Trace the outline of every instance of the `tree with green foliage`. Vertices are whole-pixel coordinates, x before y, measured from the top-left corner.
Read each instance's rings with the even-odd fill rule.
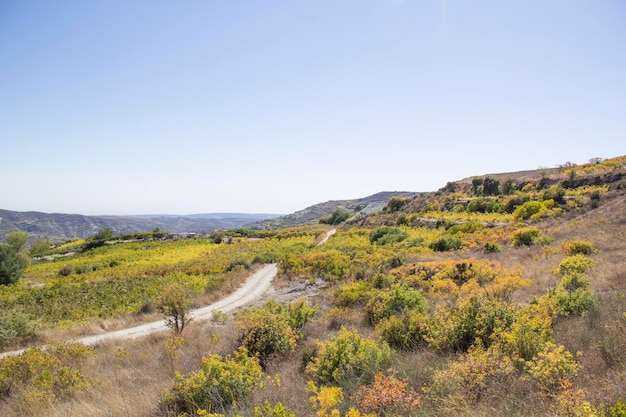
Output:
[[[29,252],[30,256],[35,257],[40,257],[46,255],[52,246],[52,242],[49,240],[44,238],[40,238],[33,242],[30,247]]]
[[[337,225],[343,222],[349,218],[349,213],[343,210],[338,208],[332,214],[321,219],[318,222],[322,224]]]
[[[157,303],[157,310],[164,316],[167,326],[174,330],[176,334],[181,334],[185,327],[191,320],[190,314],[191,308],[191,291],[186,287],[180,284],[175,283],[166,287],[159,297]]]
[[[389,213],[393,213],[398,211],[404,207],[407,203],[407,199],[405,198],[399,197],[395,196],[397,197],[391,197],[387,204],[385,208],[385,211]]]
[[[17,282],[21,277],[25,269],[28,265],[30,261],[24,250],[28,239],[28,233],[16,231],[10,233],[7,238],[5,243],[0,243],[0,285],[7,285]]]
[[[489,177],[485,177],[483,181],[483,195],[496,195],[500,194],[500,188],[499,190],[500,185],[499,181],[491,178]]]
[[[115,238],[114,232],[109,228],[104,228],[106,229],[101,229],[93,236],[87,239],[85,250],[91,249],[102,246],[107,242]]]

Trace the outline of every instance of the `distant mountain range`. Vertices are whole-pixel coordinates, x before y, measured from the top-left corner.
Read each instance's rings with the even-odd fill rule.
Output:
[[[132,233],[157,229],[174,233],[195,232],[210,232],[216,230],[227,230],[241,227],[245,225],[279,216],[278,214],[215,213],[186,215],[166,215],[112,216],[88,216],[76,214],[53,214],[38,212],[19,212],[0,209],[0,241],[3,241],[8,233],[17,230],[28,232],[32,239],[46,238],[54,242],[59,242],[79,238],[84,238],[94,235],[101,229],[110,228],[115,234]]]
[[[117,234],[131,233],[154,230],[155,228],[172,233],[205,232],[234,229],[242,227],[253,229],[263,229],[285,227],[318,222],[322,218],[331,214],[338,209],[351,213],[358,209],[368,213],[382,210],[392,196],[409,197],[417,194],[412,192],[382,192],[364,198],[328,201],[320,203],[288,215],[239,213],[214,213],[183,215],[153,214],[126,216],[88,216],[76,214],[53,214],[38,212],[19,212],[0,209],[0,241],[3,241],[8,233],[17,230],[28,232],[32,240],[39,238],[46,238],[56,243],[68,240],[92,236],[102,229],[108,228]]]

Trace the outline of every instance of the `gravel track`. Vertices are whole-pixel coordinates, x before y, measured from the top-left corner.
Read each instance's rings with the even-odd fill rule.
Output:
[[[210,319],[215,311],[220,311],[226,313],[241,307],[261,297],[270,287],[273,279],[277,273],[277,264],[267,264],[252,274],[239,289],[223,299],[207,306],[200,308],[191,311],[190,316],[193,320],[201,320]],[[164,320],[160,320],[129,328],[81,338],[73,340],[72,342],[82,343],[86,345],[93,346],[105,341],[113,339],[132,339],[146,336],[158,332],[169,330]],[[25,348],[24,349],[1,353],[0,358],[18,355],[24,352]]]

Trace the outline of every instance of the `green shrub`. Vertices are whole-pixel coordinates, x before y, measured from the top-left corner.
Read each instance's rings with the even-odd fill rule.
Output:
[[[340,209],[336,209],[332,214],[319,220],[319,223],[323,224],[336,225],[340,224],[346,220],[350,217],[349,213],[345,211]]]
[[[262,366],[266,365],[269,358],[291,350],[302,335],[300,331],[317,311],[317,306],[311,307],[302,299],[285,307],[272,300],[260,307],[245,311],[237,317],[237,325],[244,331],[240,341],[242,346],[246,348],[248,352],[258,357]]]
[[[370,233],[370,241],[372,244],[385,245],[391,244],[403,241],[409,237],[408,233],[398,228],[390,227],[386,226],[382,226],[374,230]]]
[[[591,266],[595,264],[594,260],[585,256],[585,255],[578,254],[576,255],[570,256],[563,259],[559,264],[557,268],[558,273],[562,275],[575,274],[583,274],[587,272]]]
[[[614,406],[610,406],[608,409],[607,417],[626,417],[626,403],[621,398],[616,401],[616,402]]]
[[[323,343],[319,342],[316,354],[310,360],[306,366],[306,373],[317,382],[326,384],[339,383],[347,383],[353,380],[363,382],[371,381],[378,370],[383,369],[388,366],[393,351],[386,342],[379,343],[373,340],[364,338],[355,330],[348,330],[342,327],[336,336]]]
[[[548,392],[555,392],[560,386],[563,380],[574,377],[580,369],[580,364],[575,360],[574,356],[561,345],[557,345],[552,342],[547,342],[543,350],[538,353],[532,360],[527,362],[527,371],[538,384],[541,389]]]
[[[93,385],[92,381],[77,370],[64,365],[63,360],[71,357],[75,359],[91,352],[91,348],[77,349],[69,347],[56,347],[46,350],[39,348],[27,349],[20,355],[6,357],[0,360],[0,393],[5,395],[14,394],[21,397],[27,401],[36,399],[49,401],[70,396],[77,391],[85,389]]]
[[[238,259],[230,262],[228,266],[225,268],[225,272],[230,272],[237,269],[244,269],[246,270],[250,268],[250,264],[247,260],[243,259]]]
[[[397,197],[391,197],[386,206],[385,209],[386,212],[391,213],[397,212],[405,206],[407,202],[407,198]]]
[[[284,316],[264,309],[256,309],[251,311],[247,311],[238,318],[237,325],[243,330],[243,334],[240,340],[241,345],[258,358],[262,366],[266,366],[268,358],[286,352],[294,348],[298,338],[296,331],[291,327]]]
[[[486,242],[483,247],[483,252],[488,253],[496,253],[501,251],[500,245],[496,242]]]
[[[368,302],[365,309],[368,320],[375,325],[380,321],[393,315],[400,315],[406,310],[415,310],[421,313],[425,313],[427,306],[426,301],[421,291],[417,289],[411,288],[401,284],[395,286],[389,290],[380,292]]]
[[[483,347],[488,347],[494,342],[497,335],[501,330],[509,327],[515,318],[515,311],[512,304],[499,300],[476,296],[471,296],[464,300],[456,307],[447,307],[439,310],[433,315],[429,332],[426,338],[430,346],[436,350],[443,351],[466,352],[478,339]]]
[[[553,185],[547,189],[542,192],[541,197],[542,201],[552,200],[556,203],[563,204],[564,202],[565,191],[562,186],[558,185]]]
[[[549,305],[538,303],[529,303],[516,313],[514,319],[509,328],[504,330],[500,336],[507,351],[512,357],[527,361],[531,360],[544,348],[546,343],[551,339],[553,332],[552,325],[553,319],[553,315]]]
[[[188,413],[195,416],[198,410],[205,410],[209,412],[223,411],[229,406],[241,400],[252,391],[259,382],[263,374],[261,367],[257,359],[249,356],[245,348],[241,348],[232,355],[223,358],[215,353],[202,358],[201,369],[196,372],[191,372],[185,376],[176,372],[173,388],[163,392],[161,400],[162,409],[169,415],[177,416],[182,413]]]
[[[462,240],[458,238],[451,236],[442,236],[442,237],[432,242],[429,246],[430,249],[436,252],[444,252],[461,249],[462,244]]]
[[[513,212],[513,217],[517,220],[521,220],[536,219],[547,215],[554,206],[554,200],[547,200],[542,202],[538,201],[528,201],[522,204],[516,208]]]
[[[571,240],[563,244],[563,249],[567,254],[572,255],[582,254],[583,255],[591,255],[596,251],[591,241],[586,240]]]
[[[512,243],[514,247],[526,246],[530,246],[536,243],[540,240],[541,236],[541,232],[537,228],[531,227],[527,227],[517,230],[513,235],[513,241]]]
[[[470,200],[466,207],[466,212],[471,213],[477,212],[480,213],[498,213],[503,211],[503,208],[499,201],[495,198],[479,197]]]
[[[426,314],[416,309],[411,310],[405,310],[399,315],[393,315],[379,321],[376,325],[376,329],[384,341],[394,348],[409,351],[424,345],[429,328],[429,320]]]
[[[578,315],[582,315],[590,309],[595,304],[595,298],[593,293],[591,290],[584,288],[578,288],[570,292],[564,291],[557,291],[555,295],[559,315],[566,316],[573,314]]]
[[[366,303],[370,299],[374,292],[374,290],[367,281],[353,281],[342,285],[334,291],[334,301],[336,305],[345,307],[349,306],[353,306]]]
[[[504,211],[507,213],[511,214],[515,211],[517,207],[521,206],[524,202],[528,201],[528,197],[526,196],[514,195],[508,198],[507,198],[504,204]]]
[[[27,314],[19,312],[8,311],[0,314],[0,349],[3,349],[17,342],[30,340],[38,336],[40,328],[39,323],[31,319]]]
[[[262,406],[255,406],[253,413],[253,417],[296,417],[296,414],[292,411],[279,402],[272,407],[267,399]]]

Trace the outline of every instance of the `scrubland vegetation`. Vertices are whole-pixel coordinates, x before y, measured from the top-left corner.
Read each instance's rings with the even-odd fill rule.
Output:
[[[536,179],[475,178],[470,182],[449,183],[440,192],[408,198],[392,198],[384,211],[352,219],[338,212],[317,224],[288,229],[261,231],[238,230],[199,240],[162,240],[154,236],[122,240],[110,235],[86,242],[69,242],[54,248],[36,247],[38,255],[64,254],[29,266],[16,278],[0,286],[1,325],[0,344],[4,350],[47,344],[48,349],[32,348],[19,355],[0,358],[0,414],[7,416],[203,416],[219,414],[261,417],[322,416],[626,416],[626,213],[626,156],[579,166],[567,164],[556,173],[539,172]],[[132,341],[107,342],[92,348],[63,341],[86,334],[176,315],[162,306],[168,294],[192,307],[206,304],[233,290],[257,263],[278,263],[280,272],[273,286],[286,289],[301,281],[324,286],[317,297],[294,299],[285,304],[266,299],[232,316],[216,313],[212,321],[171,325],[175,330]],[[338,231],[323,245],[317,244],[331,223]],[[21,250],[13,245],[11,263]]]

